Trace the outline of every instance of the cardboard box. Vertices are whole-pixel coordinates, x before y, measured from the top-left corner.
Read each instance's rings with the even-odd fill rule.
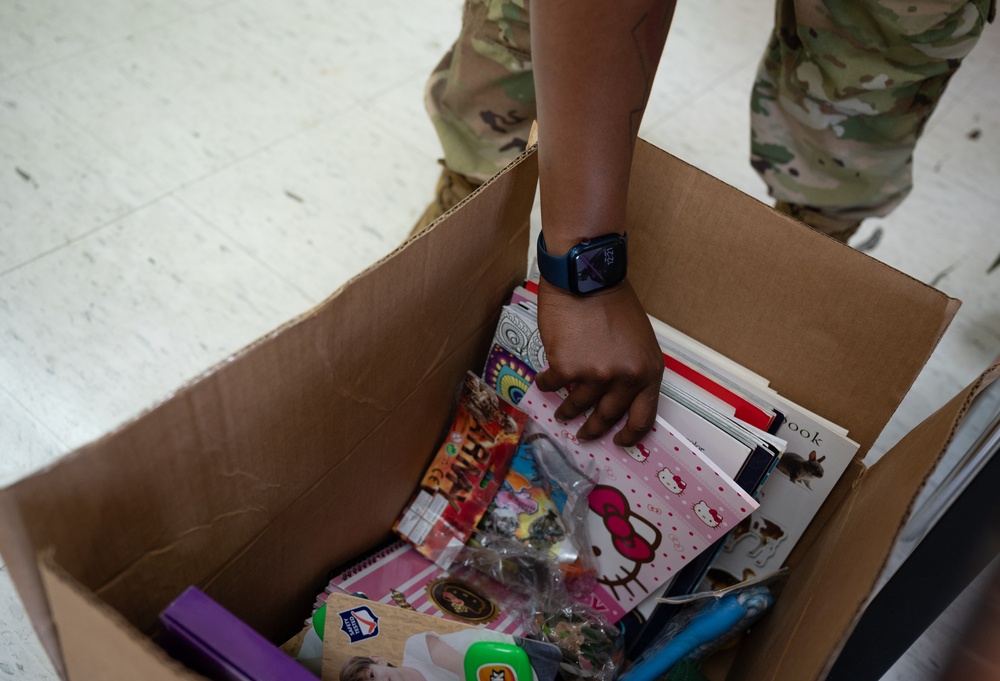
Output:
[[[74,679],[197,679],[169,658],[151,641],[158,612],[192,583],[272,640],[280,642],[297,632],[329,569],[384,540],[436,446],[464,371],[482,366],[501,304],[526,273],[530,210],[537,178],[536,156],[529,152],[426,232],[346,285],[321,306],[251,346],[138,419],[0,493],[0,548],[38,632],[58,667]],[[771,379],[778,392],[848,428],[863,457],[901,401],[959,306],[953,299],[803,226],[643,142],[636,149],[627,227],[631,244],[631,281],[649,312]],[[918,427],[868,472],[860,463],[851,468],[791,559],[794,571],[776,607],[742,646],[727,679],[821,679],[857,619],[915,495],[946,445],[971,396],[1000,372],[999,364]]]

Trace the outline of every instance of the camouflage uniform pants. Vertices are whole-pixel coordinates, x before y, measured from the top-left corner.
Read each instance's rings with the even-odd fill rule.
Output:
[[[531,124],[536,115],[533,75],[531,64],[527,0],[466,0],[463,12],[463,23],[459,38],[435,69],[426,86],[425,103],[443,147],[446,167],[481,183],[494,174],[525,149]]]
[[[912,182],[912,155],[916,142],[952,76],[979,37],[996,0],[776,0],[776,24],[755,80],[751,103],[752,163],[777,200],[806,206],[833,219],[848,221],[888,214],[909,192]],[[466,0],[461,36],[433,73],[426,88],[426,106],[443,145],[446,165],[454,171],[483,182],[523,150],[536,109],[530,56],[528,0]]]

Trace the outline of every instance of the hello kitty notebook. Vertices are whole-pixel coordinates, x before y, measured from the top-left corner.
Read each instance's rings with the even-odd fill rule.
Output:
[[[584,414],[568,423],[559,422],[553,414],[565,395],[544,393],[533,384],[518,405],[531,419],[549,429],[549,433],[566,448],[571,458],[584,470],[593,461],[599,473],[598,483],[590,495],[587,528],[598,566],[598,586],[589,605],[615,623],[693,559],[736,526],[759,505],[724,472],[659,416],[651,433],[635,448],[619,448],[610,437],[620,426],[598,441],[578,442],[574,434],[585,421]]]

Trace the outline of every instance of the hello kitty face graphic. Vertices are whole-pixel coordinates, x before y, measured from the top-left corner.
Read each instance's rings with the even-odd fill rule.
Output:
[[[722,515],[716,510],[711,508],[703,499],[693,506],[693,509],[699,518],[708,526],[714,528],[719,526],[723,519]]]
[[[650,455],[649,449],[641,443],[639,443],[633,447],[624,447],[625,452],[634,460],[640,463],[645,463]]]
[[[631,596],[636,596],[631,584],[636,584],[644,593],[649,589],[638,580],[638,574],[644,565],[653,561],[655,552],[661,541],[660,532],[650,523],[630,510],[627,499],[617,488],[597,484],[589,496],[587,527],[597,560],[598,581],[608,587],[616,599],[621,600],[617,589],[623,589]]]
[[[658,479],[668,491],[678,495],[682,493],[687,486],[685,481],[678,475],[674,475],[668,468],[665,467],[656,473]]]

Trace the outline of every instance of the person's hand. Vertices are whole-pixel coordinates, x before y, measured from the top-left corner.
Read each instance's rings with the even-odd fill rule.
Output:
[[[627,422],[614,437],[615,445],[634,446],[654,426],[661,378],[664,369],[663,358],[649,320],[627,280],[617,287],[585,296],[576,296],[550,284],[542,278],[539,283],[538,308],[539,327],[549,366],[535,377],[535,383],[542,391],[553,392],[564,387],[572,389],[556,412],[556,418],[567,422],[593,407],[594,409],[576,435],[583,440],[596,439],[605,433],[627,413]]]

